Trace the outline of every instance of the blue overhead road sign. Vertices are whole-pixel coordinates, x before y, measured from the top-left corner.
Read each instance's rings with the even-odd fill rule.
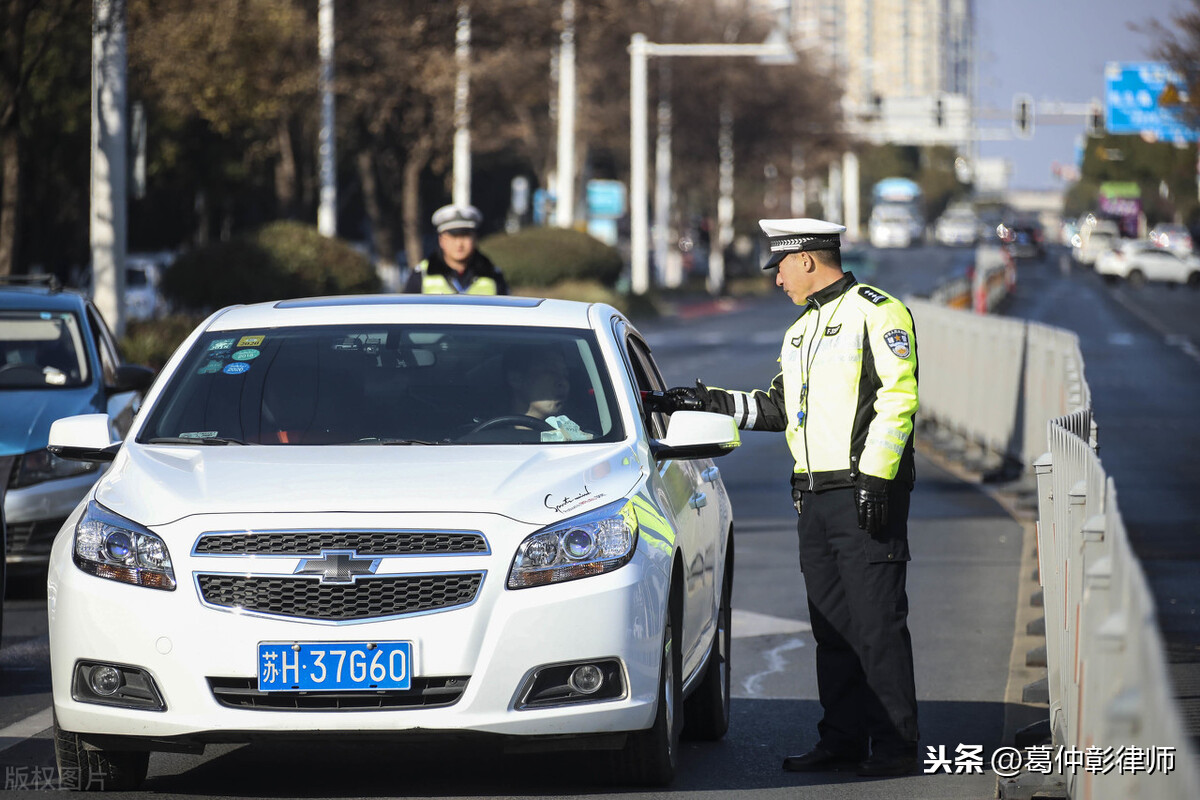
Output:
[[[1176,113],[1176,108],[1187,101],[1186,84],[1180,75],[1161,62],[1109,62],[1105,69],[1105,120],[1107,132],[1113,134],[1134,134],[1150,136],[1162,141],[1189,142],[1198,141],[1198,131],[1189,127]]]

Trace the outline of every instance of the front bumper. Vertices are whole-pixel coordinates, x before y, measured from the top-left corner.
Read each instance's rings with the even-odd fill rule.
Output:
[[[297,558],[195,556],[178,542],[193,542],[197,531],[166,529],[187,527],[188,519],[155,530],[169,542],[178,586],[170,592],[125,584],[85,574],[71,562],[70,535],[56,541],[49,571],[51,665],[55,713],[62,728],[85,735],[134,736],[179,745],[280,736],[445,734],[472,733],[527,737],[599,734],[644,729],[651,725],[656,706],[667,579],[661,552],[641,542],[632,562],[611,573],[548,586],[511,590],[504,587],[515,546],[534,529],[506,519],[488,516],[489,554],[387,558],[378,573],[485,572],[474,602],[450,610],[391,619],[336,624],[234,613],[202,605],[193,572],[262,572],[265,567],[279,574],[290,573]],[[295,709],[228,706],[214,694],[214,680],[254,689],[259,641],[349,642],[411,640],[414,681],[466,680],[458,699],[447,705],[373,709]],[[590,659],[616,659],[621,664],[624,692],[620,698],[516,711],[518,691],[538,667]],[[162,712],[82,703],[72,697],[73,667],[81,660],[133,665],[148,672],[167,706]],[[344,515],[320,515],[324,519],[270,521],[272,528],[347,527]],[[433,529],[448,521],[429,518],[388,521],[388,527]]]
[[[98,471],[44,482],[9,490],[4,495],[4,513],[7,530],[6,558],[9,564],[46,564],[53,541],[63,523],[103,473]]]

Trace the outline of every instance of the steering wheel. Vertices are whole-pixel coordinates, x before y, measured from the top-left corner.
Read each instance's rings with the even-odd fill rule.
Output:
[[[0,366],[0,374],[13,373],[22,371],[36,374],[42,377],[43,373],[43,368],[37,365],[25,362],[16,362]]]
[[[554,430],[553,426],[538,418],[525,415],[504,415],[485,420],[472,428],[468,435],[495,428],[510,427],[527,427],[537,431],[543,431]]]

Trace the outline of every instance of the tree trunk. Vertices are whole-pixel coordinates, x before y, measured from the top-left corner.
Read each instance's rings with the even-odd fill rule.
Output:
[[[14,274],[16,264],[20,175],[20,132],[16,125],[0,129],[0,276]]]
[[[278,160],[275,169],[275,191],[280,217],[286,219],[296,218],[298,196],[296,163],[292,137],[287,118],[283,117],[278,121],[275,135]]]
[[[424,256],[421,238],[420,177],[429,160],[431,149],[431,143],[423,142],[413,146],[404,165],[402,173],[402,215],[405,250],[410,268],[416,266]]]
[[[374,150],[368,145],[360,149],[356,160],[366,213],[371,223],[373,243],[375,248],[377,265],[383,263],[390,267],[395,265],[395,245],[390,221],[385,218],[378,186]]]

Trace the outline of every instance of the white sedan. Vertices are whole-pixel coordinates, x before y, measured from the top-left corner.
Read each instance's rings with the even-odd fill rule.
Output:
[[[719,739],[728,728],[733,522],[728,496],[712,458],[730,452],[740,442],[733,418],[700,412],[657,413],[646,399],[665,388],[649,348],[633,326],[612,307],[532,298],[365,296],[281,301],[219,310],[194,331],[168,362],[124,441],[112,441],[103,414],[62,419],[51,429],[51,447],[64,457],[112,461],[110,468],[69,518],[54,543],[49,572],[50,641],[58,765],[84,788],[126,789],[145,779],[151,750],[201,750],[208,743],[304,736],[488,734],[521,747],[574,745],[609,751],[603,770],[625,782],[661,785],[673,779],[680,733]]]
[[[1200,289],[1200,258],[1161,247],[1148,240],[1125,240],[1115,248],[1103,251],[1097,256],[1094,266],[1097,273],[1110,280],[1125,279],[1131,286],[1139,287],[1150,281],[1189,285]]]

